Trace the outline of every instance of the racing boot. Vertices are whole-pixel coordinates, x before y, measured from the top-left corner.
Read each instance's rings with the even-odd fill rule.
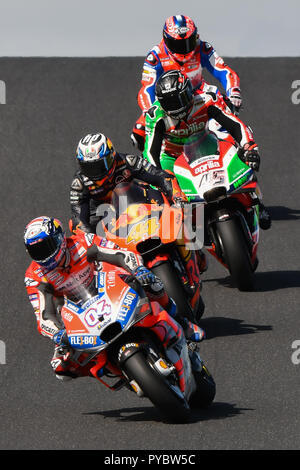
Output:
[[[174,318],[180,325],[183,329],[185,337],[187,341],[199,342],[205,339],[206,335],[204,330],[197,325],[191,322],[185,317],[180,316],[177,312],[177,308],[176,304],[171,297],[164,293],[165,297],[165,304],[160,298],[160,302],[159,302],[172,318]]]
[[[263,203],[261,202],[259,202],[259,225],[262,230],[268,230],[271,226],[271,217],[267,209]]]
[[[70,371],[70,358],[71,354],[69,349],[67,346],[57,345],[55,347],[53,356],[50,362],[57,379],[65,381],[70,380],[73,378],[77,378],[78,376],[75,371]]]
[[[153,300],[157,301],[161,305],[163,309],[167,311],[169,315],[173,318],[182,326],[187,341],[201,342],[205,337],[205,332],[200,327],[195,324],[191,322],[185,317],[178,314],[176,304],[172,298],[168,295],[161,280],[150,272],[151,276],[151,284],[148,284],[145,288],[149,300]],[[141,269],[141,274],[143,276],[145,268],[138,268]],[[145,272],[149,272],[147,268]],[[136,273],[136,277],[140,276]]]
[[[196,255],[197,253],[198,263],[200,274],[204,273],[208,268],[208,263],[207,258],[204,252],[200,249],[201,250],[197,250]]]
[[[185,336],[188,341],[196,342],[198,343],[205,339],[206,338],[206,334],[204,330],[202,328],[188,320],[185,316],[184,318],[176,319],[181,325],[184,331]]]
[[[193,372],[200,372],[202,371],[203,363],[199,352],[199,348],[197,344],[194,342],[188,344],[188,351],[191,362]]]
[[[184,332],[185,337],[187,341],[200,342],[205,339],[206,335],[204,330],[197,325],[188,320],[187,318],[182,316],[177,313],[177,308],[175,303],[173,299],[169,298],[169,305],[166,309],[170,316],[171,316],[179,323],[182,328]]]

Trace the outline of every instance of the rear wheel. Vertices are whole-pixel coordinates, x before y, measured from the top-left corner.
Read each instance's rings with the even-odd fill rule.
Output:
[[[151,366],[143,352],[137,352],[127,359],[122,368],[131,380],[135,380],[138,385],[153,404],[167,419],[173,422],[187,422],[190,417],[190,409],[186,400],[182,398],[172,389],[166,378],[161,375]]]
[[[250,291],[254,289],[254,273],[248,248],[241,227],[236,219],[233,218],[216,223],[216,233],[224,256],[224,260],[228,267],[231,277],[234,286],[243,291]]]

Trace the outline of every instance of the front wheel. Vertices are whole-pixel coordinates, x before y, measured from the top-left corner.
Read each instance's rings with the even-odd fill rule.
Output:
[[[143,352],[137,352],[126,360],[126,361],[122,367],[125,373],[131,380],[135,380],[144,393],[158,410],[169,420],[173,422],[187,422],[190,417],[190,408],[186,400],[180,397],[171,387],[166,378],[161,375],[151,366]]]
[[[235,286],[242,291],[250,291],[254,289],[254,273],[248,248],[241,228],[238,221],[234,218],[215,223],[216,225],[216,235],[221,247],[221,251],[223,252],[224,260],[228,267],[234,287]]]

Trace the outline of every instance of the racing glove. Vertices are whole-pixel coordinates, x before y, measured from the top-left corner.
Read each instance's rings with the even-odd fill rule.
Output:
[[[68,339],[67,335],[66,330],[67,329],[63,328],[53,335],[52,340],[57,346],[66,346],[68,343]]]
[[[259,171],[260,163],[260,156],[258,152],[258,148],[256,143],[253,141],[250,142],[245,144],[241,150],[239,154],[240,157],[242,161],[248,165],[251,169],[255,171]]]
[[[232,87],[228,92],[228,97],[232,105],[234,106],[234,110],[238,113],[241,107],[242,103],[242,99],[240,89],[239,87]]]
[[[167,194],[166,194],[169,200],[179,206],[182,207],[188,200],[187,198],[181,189],[175,176],[168,170],[165,171],[171,175],[166,178],[165,177],[165,182],[169,187]]]
[[[152,273],[149,269],[144,266],[140,266],[135,270],[134,275],[136,279],[141,285],[144,289],[150,288],[149,289],[153,292],[159,292],[163,290],[164,286],[160,279]]]

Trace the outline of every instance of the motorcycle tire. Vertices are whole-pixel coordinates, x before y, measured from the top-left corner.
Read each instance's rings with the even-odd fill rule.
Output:
[[[176,272],[174,267],[172,267],[171,262],[166,261],[154,267],[153,266],[152,271],[156,276],[160,278],[164,285],[166,291],[176,304],[179,317],[187,317],[190,321],[195,322],[193,311],[190,305],[186,299],[187,296],[182,286],[179,278]],[[203,308],[202,315],[204,310],[204,305],[202,300]]]
[[[197,386],[197,390],[194,392],[189,401],[191,408],[205,408],[211,405],[215,397],[216,391],[216,385],[214,380],[212,376],[204,364],[201,372],[193,372]]]
[[[252,291],[254,288],[254,273],[248,248],[241,229],[237,220],[233,218],[220,222],[216,222],[216,233],[224,256],[224,260],[228,267],[233,285],[241,291]]]
[[[143,352],[138,352],[128,358],[122,367],[127,376],[132,380],[135,380],[146,396],[167,420],[181,423],[189,421],[191,412],[189,405],[186,400],[181,399],[171,388],[166,378],[159,374],[149,363],[146,356]]]

